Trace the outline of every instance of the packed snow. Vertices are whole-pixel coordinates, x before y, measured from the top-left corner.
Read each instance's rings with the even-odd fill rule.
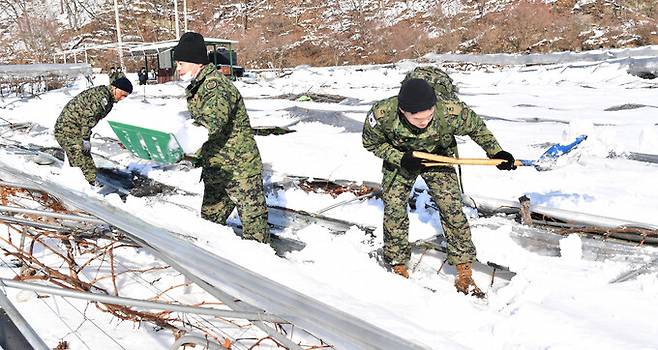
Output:
[[[518,274],[508,284],[489,288],[489,275],[475,274],[476,281],[488,294],[487,304],[477,303],[453,290],[454,275],[435,273],[442,261],[430,255],[413,254],[409,267],[419,264],[410,281],[390,273],[370,255],[382,246],[382,202],[378,199],[360,200],[328,211],[324,215],[377,227],[373,240],[355,226],[344,235],[333,235],[318,224],[280,234],[306,243],[306,248],[279,258],[269,246],[239,239],[231,228],[202,220],[199,215],[203,186],[199,182],[200,171],[165,171],[148,162],[124,155],[114,160],[159,180],[200,194],[196,196],[173,196],[164,202],[130,196],[124,204],[115,194],[104,198],[110,203],[176,233],[194,236],[199,246],[251,270],[423,346],[434,349],[658,349],[657,273],[653,272],[624,283],[610,285],[609,281],[636,265],[618,260],[594,261],[583,258],[581,237],[572,235],[560,240],[558,257],[529,252],[510,237],[515,223],[504,218],[478,218],[475,211],[467,210],[479,259],[505,265]],[[656,225],[658,165],[625,159],[626,152],[658,154],[657,83],[630,75],[622,63],[603,63],[563,66],[447,68],[460,90],[460,98],[482,116],[504,149],[518,158],[537,159],[550,144],[571,142],[579,134],[589,135],[586,141],[547,172],[528,167],[509,172],[490,167],[462,166],[465,192],[513,201],[525,194],[537,205],[623,219]],[[362,123],[373,102],[396,94],[403,76],[415,66],[416,62],[401,62],[395,65],[321,68],[299,67],[281,79],[265,73],[256,79],[235,82],[245,99],[252,125],[289,127],[294,133],[256,137],[266,170],[266,182],[276,181],[289,174],[314,178],[380,182],[382,161],[361,147],[361,133],[352,129],[353,123]],[[208,136],[189,122],[182,82],[137,87],[131,96],[118,104],[93,131],[101,136],[116,138],[107,121],[113,120],[174,133],[189,154]],[[51,326],[59,321],[32,294],[6,289],[11,300],[49,345],[66,338],[74,348],[112,349],[168,348],[174,340],[145,328],[100,318],[93,321],[115,338],[89,336],[94,332]],[[60,111],[71,98],[89,86],[81,78],[75,85],[0,109],[0,117],[15,122],[32,121],[51,130]],[[268,193],[268,203],[313,212],[355,196],[347,192],[336,197],[291,188]],[[85,183],[78,169],[57,169],[28,163],[12,154],[1,154],[2,160],[94,196],[101,196]],[[411,212],[410,240],[428,238],[441,232],[438,214],[426,205],[430,197],[424,191],[417,197],[417,210]],[[300,102],[280,97],[310,93],[337,95],[348,98],[344,103]],[[458,137],[461,157],[485,157],[484,152],[468,137]],[[24,144],[57,145],[50,132],[35,137],[11,136]],[[152,256],[130,256],[131,264],[151,263]],[[75,326],[74,312],[61,309],[56,312]],[[95,76],[94,84],[107,84],[107,76]],[[3,267],[1,276],[11,278],[13,272]],[[195,295],[175,295],[192,303]],[[657,255],[655,248],[636,248]],[[416,186],[426,188],[420,178]],[[633,108],[614,108],[633,104]]]

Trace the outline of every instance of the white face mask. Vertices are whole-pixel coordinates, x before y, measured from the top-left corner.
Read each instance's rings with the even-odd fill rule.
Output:
[[[184,82],[190,82],[194,77],[194,75],[190,72],[188,72],[183,75],[180,76],[180,79]]]

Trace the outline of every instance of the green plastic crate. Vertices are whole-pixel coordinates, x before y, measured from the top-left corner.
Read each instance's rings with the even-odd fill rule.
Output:
[[[122,144],[135,155],[140,158],[154,161],[165,164],[171,164],[180,160],[184,155],[182,148],[173,134],[135,126],[112,121],[107,121],[113,130]]]

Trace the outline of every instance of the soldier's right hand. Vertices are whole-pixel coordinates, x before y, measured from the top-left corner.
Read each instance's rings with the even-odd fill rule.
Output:
[[[423,160],[419,158],[415,158],[413,155],[413,151],[409,151],[405,152],[400,162],[400,167],[410,172],[416,172],[425,167],[422,163]]]
[[[91,144],[90,140],[86,139],[84,139],[82,143],[81,150],[83,154],[88,156],[91,155]]]

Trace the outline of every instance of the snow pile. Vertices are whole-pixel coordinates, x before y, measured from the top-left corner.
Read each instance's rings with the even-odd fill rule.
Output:
[[[573,262],[578,262],[582,257],[582,244],[581,240],[579,236],[575,234],[572,234],[565,238],[559,241],[560,247],[561,257],[566,260]]]

